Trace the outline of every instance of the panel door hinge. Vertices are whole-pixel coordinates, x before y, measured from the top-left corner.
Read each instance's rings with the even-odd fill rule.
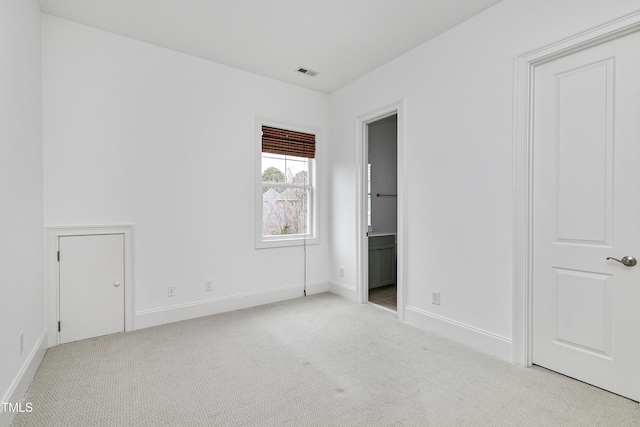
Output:
[[[58,321],[58,332],[62,331],[61,330],[61,323],[62,322]]]
[[[60,259],[60,251],[57,251],[57,260],[59,263]]]

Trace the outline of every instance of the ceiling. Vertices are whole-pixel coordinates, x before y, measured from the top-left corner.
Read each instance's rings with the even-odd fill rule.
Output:
[[[321,92],[329,93],[384,64],[495,4],[501,0],[204,0],[39,0],[42,12],[110,32]],[[314,77],[297,72],[300,67],[317,71]]]

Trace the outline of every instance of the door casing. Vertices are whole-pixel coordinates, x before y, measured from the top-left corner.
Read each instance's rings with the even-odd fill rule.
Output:
[[[368,302],[368,261],[367,186],[367,163],[368,155],[367,138],[368,124],[393,115],[397,115],[397,238],[397,319],[404,321],[404,309],[406,278],[406,212],[405,183],[404,172],[405,168],[404,125],[404,102],[400,101],[358,117],[356,121],[357,160],[357,186],[356,229],[357,273],[356,278],[358,303],[364,303]]]
[[[640,10],[635,10],[599,25],[551,44],[516,57],[515,62],[515,96],[513,182],[514,257],[513,262],[513,362],[523,366],[532,366],[532,331],[533,327],[532,312],[532,285],[532,239],[533,223],[532,218],[533,198],[532,160],[533,140],[532,134],[533,124],[533,97],[534,75],[536,67],[547,62],[640,30]]]
[[[59,319],[59,264],[57,260],[58,242],[60,237],[89,235],[124,234],[124,240],[125,314],[124,324],[126,331],[134,331],[134,294],[133,268],[134,264],[133,247],[134,225],[112,225],[107,226],[51,226],[45,228],[45,301],[46,307],[45,314],[48,348],[59,344],[59,336],[57,328],[57,323]]]

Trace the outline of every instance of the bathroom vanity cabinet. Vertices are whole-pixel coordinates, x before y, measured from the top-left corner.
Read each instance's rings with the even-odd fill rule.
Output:
[[[385,234],[383,235],[370,235],[368,239],[368,259],[369,289],[396,283],[396,234]]]

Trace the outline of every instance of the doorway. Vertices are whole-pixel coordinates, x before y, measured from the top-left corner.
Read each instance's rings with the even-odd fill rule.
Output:
[[[518,191],[516,217],[519,230],[517,246],[521,258],[516,260],[516,274],[525,286],[515,286],[514,345],[516,361],[528,366],[536,364],[635,400],[640,400],[640,388],[635,380],[640,374],[640,342],[637,331],[640,315],[632,303],[640,298],[640,273],[633,258],[640,254],[640,231],[636,219],[640,214],[640,145],[640,125],[636,119],[640,111],[640,84],[636,77],[640,71],[640,61],[635,53],[640,37],[640,14],[635,12],[519,58],[519,86],[518,143],[516,152]]]
[[[404,303],[406,270],[405,261],[406,247],[405,214],[406,210],[404,192],[404,102],[400,101],[396,103],[359,117],[357,121],[356,135],[358,144],[357,159],[358,170],[357,239],[357,294],[359,303],[369,303],[369,287],[370,265],[374,264],[376,253],[383,259],[392,258],[394,262],[384,264],[389,268],[383,268],[377,272],[380,283],[391,285],[391,280],[395,279],[396,306],[395,310],[397,318],[404,321]],[[369,132],[378,125],[385,123],[385,119],[395,123],[395,151],[393,155],[395,159],[395,191],[391,190],[378,191],[369,187],[369,171],[371,170],[375,181],[376,167],[372,163],[372,169],[369,168]],[[376,230],[375,212],[371,222],[369,216],[369,202],[376,199],[382,203],[395,204],[395,233],[383,233],[382,229]],[[369,251],[369,232],[374,236],[378,231],[380,240],[371,247],[381,249],[378,251]],[[387,295],[385,299],[394,299],[392,295]],[[391,197],[377,197],[378,194]],[[372,224],[372,230],[368,227]],[[371,274],[375,274],[371,268]]]
[[[397,114],[393,114],[366,124],[367,164],[367,190],[368,294],[368,301],[393,311],[397,311],[397,213],[398,209],[397,198]]]
[[[640,257],[640,228],[634,225],[640,215],[639,174],[640,156],[640,128],[636,118],[640,116],[640,85],[637,81],[640,70],[637,48],[640,43],[640,31],[554,60],[537,67],[534,96],[533,269],[533,363],[543,366],[636,400],[640,400],[638,359],[640,346],[636,325],[640,324],[636,303],[639,299],[640,270],[630,263],[616,263],[613,258],[624,259],[626,255]]]

